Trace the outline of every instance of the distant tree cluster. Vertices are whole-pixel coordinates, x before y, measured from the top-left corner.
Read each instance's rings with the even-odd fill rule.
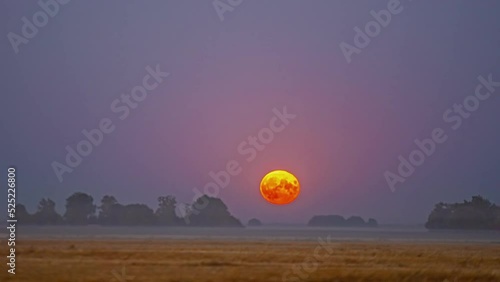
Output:
[[[204,208],[193,212],[192,205],[188,205],[178,206],[175,196],[164,196],[158,197],[158,206],[156,211],[144,204],[121,204],[114,196],[106,195],[101,200],[100,205],[95,205],[93,197],[85,193],[77,192],[66,199],[65,212],[62,216],[55,209],[56,203],[50,199],[43,199],[39,202],[37,210],[33,215],[29,213],[24,205],[20,204],[16,205],[16,216],[19,223],[24,224],[49,225],[80,225],[95,224],[111,226],[116,225],[152,225],[175,226],[189,225],[192,226],[234,226],[241,227],[242,225],[238,219],[231,215],[223,201],[217,198],[211,197],[205,195],[197,199],[197,204],[203,204]],[[189,217],[181,217],[175,211],[180,208],[186,209],[180,213]]]
[[[249,220],[247,224],[247,226],[261,226],[263,225],[261,221],[259,219],[253,218]]]
[[[239,220],[233,216],[228,212],[228,208],[222,200],[217,198],[213,198],[206,195],[204,195],[197,199],[193,205],[187,207],[186,213],[190,215],[189,219],[191,223],[196,226],[243,226]],[[200,207],[206,207],[200,210],[198,208],[194,209],[192,208],[193,206]]]
[[[452,203],[454,204],[440,203],[436,204],[432,212],[431,212],[425,225],[427,229],[495,229],[500,230],[500,208],[486,199],[480,196],[473,196],[471,201],[466,200],[462,203]]]
[[[325,227],[377,227],[378,223],[375,219],[369,218],[367,222],[359,216],[352,216],[346,219],[342,216],[338,215],[316,215],[311,218],[308,223],[308,226]]]

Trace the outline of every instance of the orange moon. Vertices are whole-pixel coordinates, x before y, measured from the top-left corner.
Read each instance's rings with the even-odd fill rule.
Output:
[[[264,199],[273,204],[280,205],[288,204],[292,202],[296,199],[300,192],[300,185],[298,179],[294,175],[287,171],[281,170],[276,170],[270,172],[264,176],[260,184],[260,192]]]

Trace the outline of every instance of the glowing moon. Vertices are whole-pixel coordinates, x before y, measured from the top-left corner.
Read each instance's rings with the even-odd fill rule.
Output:
[[[270,172],[264,176],[260,184],[260,191],[262,196],[269,202],[273,204],[281,205],[288,204],[292,202],[296,199],[300,192],[300,185],[297,178],[289,172],[282,170],[276,170]]]

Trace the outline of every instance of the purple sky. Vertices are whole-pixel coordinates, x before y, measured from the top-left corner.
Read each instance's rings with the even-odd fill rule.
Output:
[[[1,25],[0,82],[2,89],[0,136],[0,166],[3,172],[13,163],[18,169],[18,200],[33,211],[41,197],[50,197],[62,208],[66,197],[77,190],[92,194],[97,203],[105,193],[113,195],[122,203],[142,202],[156,208],[156,196],[174,194],[180,202],[191,202],[194,187],[201,189],[210,179],[207,173],[223,169],[229,160],[238,160],[243,171],[219,194],[235,216],[244,220],[255,216],[265,222],[305,223],[314,214],[357,215],[376,218],[383,223],[423,223],[435,203],[461,201],[479,193],[500,205],[500,134],[498,130],[500,115],[500,87],[454,132],[441,116],[445,111],[474,93],[478,76],[492,74],[494,80],[500,81],[500,1],[401,1],[402,11],[348,63],[339,47],[342,41],[353,45],[354,27],[363,27],[373,19],[369,11],[386,9],[388,1],[244,1],[220,20],[210,1],[72,1],[61,6],[57,14],[15,53],[7,35],[10,31],[21,35],[22,17],[30,18],[41,9],[35,1],[2,1],[0,8]],[[449,137],[393,194],[383,177],[386,170],[397,171],[398,155],[408,156],[416,147],[412,140],[430,138],[433,128],[444,128]],[[83,137],[81,130],[97,128],[101,118],[110,118],[117,127],[72,173],[65,173],[60,184],[51,166],[52,161],[64,162],[67,145],[74,147]],[[295,203],[279,207],[266,203],[259,193],[258,185],[263,175],[274,168],[292,171],[301,183],[302,192]],[[110,110],[110,103],[141,83],[149,64],[171,74],[123,121]],[[236,149],[239,144],[269,124],[273,108],[283,108],[298,116],[249,163]],[[6,173],[0,173],[4,189]]]

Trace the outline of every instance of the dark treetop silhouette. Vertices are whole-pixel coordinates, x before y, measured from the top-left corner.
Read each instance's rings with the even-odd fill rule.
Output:
[[[259,219],[253,218],[249,220],[247,224],[247,226],[262,226],[262,222]]]
[[[429,216],[425,226],[429,229],[495,229],[500,230],[500,208],[486,199],[480,196],[473,196],[471,201],[464,200],[464,203],[452,203],[454,204],[440,203],[436,204]]]

